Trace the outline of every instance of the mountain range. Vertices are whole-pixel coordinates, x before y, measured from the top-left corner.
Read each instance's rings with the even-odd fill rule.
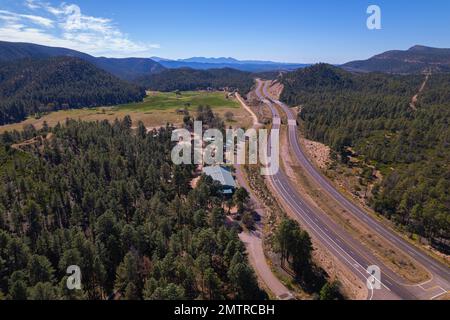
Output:
[[[291,71],[299,68],[303,68],[309,66],[309,64],[302,64],[286,63],[269,61],[247,60],[239,60],[229,57],[212,58],[200,57],[194,57],[186,59],[181,59],[173,60],[157,57],[152,57],[151,59],[159,63],[166,68],[170,69],[183,68],[190,68],[200,70],[204,70],[224,68],[231,68],[243,71],[252,72],[281,71]]]
[[[226,68],[249,72],[291,71],[309,66],[309,64],[299,64],[268,61],[246,60],[239,60],[229,57],[212,58],[196,57],[174,60],[157,57],[147,58],[118,58],[96,57],[74,50],[27,43],[17,43],[0,41],[0,62],[5,62],[23,59],[40,59],[63,56],[79,58],[92,64],[124,80],[132,81],[160,73],[168,69],[190,68],[200,70],[222,69]],[[339,66],[347,71],[358,72],[377,72],[401,74],[421,73],[426,71],[439,72],[450,72],[450,49],[438,48],[416,45],[407,50],[395,50],[384,52],[366,60],[352,61]]]
[[[40,59],[63,56],[74,57],[84,60],[124,80],[135,80],[145,76],[158,73],[166,69],[188,68],[200,70],[231,68],[243,71],[254,72],[279,71],[283,70],[288,71],[308,66],[307,64],[298,64],[251,60],[242,61],[232,58],[213,58],[195,57],[187,59],[172,60],[158,57],[146,58],[117,58],[95,57],[85,53],[65,48],[51,47],[28,43],[19,43],[0,41],[0,62],[4,62],[29,58],[30,59]]]

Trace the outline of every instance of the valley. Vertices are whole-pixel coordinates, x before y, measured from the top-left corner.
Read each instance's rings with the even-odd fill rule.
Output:
[[[392,50],[361,60],[340,64],[309,64],[199,57],[184,59],[99,57],[71,49],[0,41],[0,300],[299,300],[446,300],[450,291],[449,269],[450,219],[450,50],[417,45],[405,50]],[[217,162],[210,166],[185,163],[178,165],[173,162],[174,132],[184,128],[188,136],[195,137],[194,121],[202,121],[202,129],[248,128],[269,130],[271,138],[279,134],[280,170],[272,175],[262,175],[263,163],[235,166]],[[85,281],[81,290],[72,291],[65,285],[67,265],[80,266]],[[216,146],[214,139],[204,140],[202,147]]]

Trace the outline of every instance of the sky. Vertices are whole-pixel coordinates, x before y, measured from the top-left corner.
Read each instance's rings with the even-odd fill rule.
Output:
[[[0,0],[0,41],[29,42],[52,46],[67,47],[97,56],[120,57],[150,57],[154,56],[176,59],[196,56],[217,57],[232,57],[243,60],[268,60],[284,62],[309,63],[324,62],[336,64],[354,60],[366,59],[375,54],[394,49],[406,49],[417,44],[438,47],[450,47],[450,1],[446,0],[313,0],[157,0]],[[381,10],[381,30],[368,30],[366,23],[368,17],[367,10],[369,5],[378,5]]]

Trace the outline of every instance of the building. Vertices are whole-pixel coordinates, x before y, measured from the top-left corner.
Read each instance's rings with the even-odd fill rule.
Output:
[[[222,189],[223,194],[228,195],[232,195],[234,192],[236,188],[236,184],[234,179],[230,171],[227,169],[221,166],[210,166],[208,167],[204,167],[202,171],[205,175],[209,176],[215,181],[216,181],[220,182],[223,187],[223,191]]]

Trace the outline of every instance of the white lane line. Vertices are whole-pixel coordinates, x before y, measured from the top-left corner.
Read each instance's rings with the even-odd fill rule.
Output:
[[[391,236],[388,237],[390,241],[391,240],[393,242],[397,243],[397,239],[396,239]]]
[[[436,267],[432,264],[430,264],[429,267],[436,271],[438,271]]]
[[[424,288],[422,286],[429,283],[433,281],[433,279],[429,279],[431,280],[428,280],[419,284],[418,285],[418,286]]]
[[[369,299],[370,300],[374,299],[373,298],[374,293],[374,289],[371,283],[372,282],[368,282],[366,283],[370,285],[369,291],[370,289],[371,295]]]
[[[307,224],[309,224],[310,228],[314,230],[317,235],[331,248],[343,259],[351,266],[361,275],[363,279],[367,280],[367,275],[370,275],[367,270],[360,264],[339,245],[314,222],[305,212],[301,207],[299,207],[296,201],[292,196],[286,189],[279,179],[278,186],[282,188],[286,193],[281,195],[287,202],[292,208],[298,208],[297,215],[300,211],[300,215]],[[386,286],[381,282],[379,283],[389,291],[392,291]],[[351,260],[355,261],[355,266],[349,261]],[[358,266],[365,271],[364,273],[359,270]],[[276,185],[274,177],[271,178]],[[372,299],[373,295],[373,287],[372,289],[372,295],[370,299]],[[349,257],[348,260],[342,253]],[[306,219],[310,220],[310,223],[307,223]],[[338,238],[335,239],[340,242]],[[289,197],[290,199],[286,198]],[[324,238],[323,233],[325,236]],[[338,252],[340,251],[343,253]]]
[[[434,296],[430,298],[430,300],[434,300],[436,298],[447,293],[448,292],[441,287],[439,287],[442,291],[441,293],[437,294]]]
[[[367,280],[367,275],[370,275],[366,269],[331,238],[330,236],[323,232],[323,231],[308,215],[302,217],[305,222],[307,221],[304,219],[309,219],[313,225],[309,224],[310,228],[312,228],[321,239],[327,243],[329,247],[333,249],[336,253],[338,255],[347,262],[350,266],[353,266],[356,271],[361,275],[363,279]],[[280,183],[279,186],[286,192],[283,198],[289,203],[291,207],[296,208],[301,212],[305,213],[302,208],[298,206],[295,200],[290,193],[288,193],[284,185]],[[389,291],[392,291],[386,286],[381,282],[379,283]],[[365,271],[364,273],[359,270],[355,265],[358,266]],[[350,258],[348,260],[344,255],[344,254]],[[351,263],[350,260],[354,260],[354,264]],[[287,199],[286,196],[290,198],[291,199]],[[323,235],[321,234],[325,234],[325,238]],[[341,251],[342,253],[338,252]]]
[[[416,256],[416,253],[408,249],[409,250],[407,250],[410,255],[415,256]]]

